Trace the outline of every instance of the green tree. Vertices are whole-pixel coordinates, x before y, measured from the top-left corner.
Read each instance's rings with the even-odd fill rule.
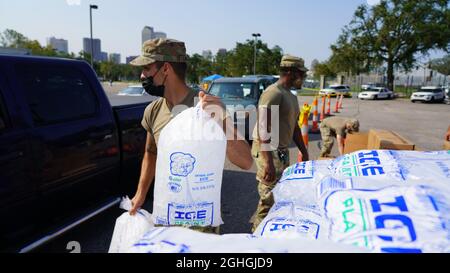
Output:
[[[193,54],[192,56],[188,56],[188,61],[187,78],[188,82],[193,83],[199,83],[203,77],[210,75],[213,73],[213,65],[212,61],[209,60],[202,57],[201,55],[197,54]]]
[[[311,62],[310,69],[310,70],[314,72],[315,70],[316,65],[320,63],[317,59],[315,59]]]
[[[236,43],[236,47],[230,51],[228,61],[228,66],[230,75],[236,77],[240,76],[245,75],[253,74],[254,50],[254,46],[253,41],[247,40],[247,43]]]
[[[187,81],[191,83],[199,83],[199,79],[200,77],[198,73],[198,68],[200,64],[201,58],[202,57],[198,54],[193,54],[192,56],[188,56],[187,61]]]
[[[364,55],[364,67],[369,69],[371,65],[383,63],[387,66],[388,87],[393,88],[394,80],[394,69],[400,68],[406,71],[411,71],[420,56],[427,55],[431,49],[439,49],[449,51],[450,33],[450,19],[449,0],[381,0],[380,4],[370,7],[366,5],[359,6],[355,12],[353,19],[343,32],[337,43],[336,48],[351,47],[351,50],[345,50],[346,53],[358,53]],[[357,62],[361,61],[358,56]]]
[[[269,49],[266,44],[261,44],[261,49],[259,54],[257,58],[257,74],[275,75],[279,74],[279,65],[281,61],[282,55],[283,55],[281,47],[277,46],[276,46],[271,49]]]
[[[372,59],[367,57],[370,53],[362,49],[357,47],[350,39],[349,31],[344,31],[344,33],[339,37],[337,42],[330,47],[332,54],[327,64],[329,69],[335,74],[342,72],[345,72],[349,75],[358,75],[361,73],[367,72],[371,69],[372,63],[376,62]]]
[[[324,62],[320,62],[316,63],[314,71],[314,78],[319,79],[322,75],[326,77],[334,77],[336,76],[336,72],[333,71],[328,61]]]
[[[3,33],[0,34],[0,42],[1,46],[5,47],[16,48],[25,48],[26,43],[30,40],[22,34],[14,30],[10,29],[6,29]]]
[[[450,55],[445,56],[445,57],[437,59],[431,61],[431,68],[442,74],[446,76],[449,76],[450,74]]]
[[[240,77],[238,76],[253,74],[253,71],[255,40],[248,40],[244,43],[237,43],[235,48],[231,50],[228,56],[228,73],[232,76]],[[256,67],[256,74],[278,74],[279,64],[281,60],[283,52],[279,46],[276,46],[271,49],[259,39],[256,45],[257,52]]]
[[[58,52],[50,46],[43,46],[36,40],[31,40],[22,34],[14,30],[10,29],[6,29],[3,33],[0,34],[0,45],[4,47],[15,48],[21,48],[30,50],[32,55],[43,56],[63,57],[68,58],[75,58],[75,54],[71,53],[70,54]]]
[[[216,53],[214,64],[213,62],[214,69],[214,73],[224,76],[228,76],[228,69],[227,65],[228,61],[228,53],[218,53],[217,55]]]

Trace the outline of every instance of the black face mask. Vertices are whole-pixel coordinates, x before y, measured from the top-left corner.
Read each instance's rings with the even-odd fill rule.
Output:
[[[152,76],[147,77],[143,80],[142,81],[142,85],[144,89],[148,94],[159,97],[164,97],[164,93],[165,89],[164,83],[166,79],[165,77],[163,84],[158,86],[154,85],[154,76],[158,73],[160,69],[158,69],[158,71]]]

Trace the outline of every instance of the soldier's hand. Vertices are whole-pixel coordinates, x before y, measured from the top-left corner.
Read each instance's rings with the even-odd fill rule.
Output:
[[[266,163],[264,169],[264,173],[263,180],[264,178],[263,184],[270,185],[272,185],[275,181],[275,168],[272,161],[267,164]]]
[[[199,96],[202,108],[203,109],[208,113],[210,113],[213,118],[217,113],[219,119],[220,116],[221,120],[222,122],[224,115],[225,117],[225,107],[223,103],[220,98],[212,95],[206,94],[202,91],[199,91]]]
[[[135,215],[138,209],[139,210],[141,208],[145,201],[145,197],[140,196],[142,195],[136,194],[131,201],[132,203],[132,209],[129,211],[130,215]]]

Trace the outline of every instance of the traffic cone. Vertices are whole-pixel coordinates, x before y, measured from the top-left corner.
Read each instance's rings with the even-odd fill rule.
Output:
[[[339,98],[341,97],[337,96],[336,95],[336,100],[335,109],[334,113],[339,113]]]
[[[328,95],[328,100],[327,107],[328,105],[326,115],[329,116],[331,115],[331,97],[332,96]]]
[[[343,99],[344,95],[342,93],[341,95],[339,105],[339,109],[343,109],[342,105],[343,103]]]
[[[312,107],[305,103],[301,111],[300,117],[298,123],[301,129],[303,141],[305,145],[305,146],[308,150],[309,135],[308,137],[308,125],[309,115]],[[297,161],[301,162],[303,161],[301,152],[299,152]]]
[[[323,121],[325,117],[325,111],[326,97],[324,96],[322,96],[322,108],[320,117],[320,121]]]
[[[318,125],[318,97],[316,96],[313,102],[313,123],[311,131],[313,133],[319,133],[320,131]]]

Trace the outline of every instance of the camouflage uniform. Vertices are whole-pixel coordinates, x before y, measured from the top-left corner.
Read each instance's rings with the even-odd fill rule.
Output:
[[[329,155],[330,155],[332,148],[334,144],[334,137],[332,131],[328,127],[323,125],[323,123],[321,123],[320,126],[320,130],[322,141],[322,145],[321,150],[320,157],[326,157]]]
[[[163,38],[149,40],[143,43],[141,56],[139,56],[130,62],[131,65],[138,66],[142,66],[149,65],[156,62],[175,62],[182,63],[186,62],[186,49],[184,43],[176,40]],[[154,101],[146,107],[141,124],[150,135],[150,144],[147,150],[157,155],[157,142],[158,144],[160,134],[164,128],[174,116],[173,111],[174,109],[166,103],[166,99],[162,97]],[[206,233],[212,233],[219,234],[219,227],[205,226],[207,227],[193,226],[184,226],[187,228]],[[193,107],[197,93],[195,91],[191,90],[179,105],[184,105],[188,107]],[[160,227],[160,225],[154,225]]]
[[[352,127],[352,131],[358,132],[359,128],[359,122],[357,119],[342,117],[331,117],[325,119],[320,125],[320,129],[322,140],[322,146],[321,150],[320,157],[326,157],[330,155],[334,142],[334,138],[338,135],[345,139],[347,131],[346,125],[351,123]]]
[[[295,128],[297,124],[300,111],[297,99],[289,90],[287,90],[278,83],[275,83],[267,88],[263,93],[259,102],[259,107],[266,107],[279,106],[279,143],[277,147],[271,147],[270,152],[272,155],[275,172],[275,179],[272,181],[264,181],[264,171],[266,163],[261,154],[261,143],[258,142],[259,136],[256,125],[253,134],[252,155],[256,163],[257,169],[256,179],[258,182],[258,191],[260,199],[256,210],[250,221],[254,224],[252,230],[253,232],[267,215],[274,202],[272,190],[280,179],[283,172],[290,164],[288,146],[292,141]],[[280,67],[292,67],[304,72],[308,71],[304,66],[303,59],[285,54],[282,59]]]
[[[256,179],[258,182],[258,191],[260,198],[257,208],[251,220],[253,224],[252,233],[267,215],[274,202],[272,190],[276,186],[276,182],[280,180],[283,172],[289,165],[290,162],[288,149],[280,149],[276,151],[271,151],[272,155],[275,172],[275,179],[272,181],[264,181],[264,175],[265,163],[264,159],[260,156],[259,146],[260,144],[256,141],[254,141],[252,147],[252,155],[256,163],[257,170]],[[269,185],[266,183],[273,183]]]

